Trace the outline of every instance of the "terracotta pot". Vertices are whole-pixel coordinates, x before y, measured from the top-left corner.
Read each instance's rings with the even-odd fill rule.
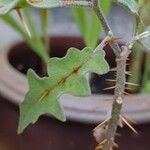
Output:
[[[94,139],[92,137],[92,133],[91,131],[94,126],[104,120],[109,114],[111,109],[112,101],[108,101],[107,99],[113,99],[113,95],[99,94],[95,94],[84,98],[67,95],[63,95],[61,98],[61,103],[63,104],[68,121],[69,120],[66,124],[59,122],[52,118],[48,118],[45,120],[40,119],[40,123],[29,127],[22,135],[14,136],[21,141],[20,137],[26,140],[32,136],[32,138],[38,139],[36,144],[41,145],[38,141],[39,136],[44,137],[48,137],[51,144],[45,146],[45,150],[49,149],[58,150],[64,149],[71,150],[90,150],[94,149],[95,143]],[[40,64],[40,60],[36,55],[29,51],[27,47],[23,44],[19,44],[7,49],[1,50],[0,53],[0,87],[1,95],[6,99],[18,105],[23,101],[25,94],[28,90],[28,86],[26,76],[18,71],[14,66],[23,71],[21,72],[26,72],[26,66],[22,66],[23,61],[25,60],[31,61],[32,66],[27,66],[27,67],[37,68],[32,63]],[[126,98],[124,102],[123,107],[122,114],[129,118],[135,120],[138,124],[149,123],[150,121],[150,105],[149,94],[143,95],[136,94]],[[79,38],[61,37],[52,38],[51,43],[52,55],[63,56],[68,48],[73,46],[81,49],[84,47],[83,42]],[[120,148],[125,150],[124,144],[127,140],[130,144],[131,140],[137,150],[140,146],[135,145],[139,138],[139,137],[133,135],[129,136],[130,132],[125,129],[121,130],[122,136],[120,143],[124,146]],[[146,150],[150,149],[149,143],[145,140],[144,143],[142,139],[141,150],[145,145]],[[32,149],[31,147],[35,148],[35,142],[30,142],[28,146],[24,149]],[[136,128],[140,128],[145,135],[148,129],[150,129],[150,127],[145,130],[144,126],[140,125]],[[22,141],[22,145],[20,145],[22,148],[13,148],[10,150],[18,150],[23,148],[23,144],[27,143]],[[106,55],[110,65],[112,60],[110,55]],[[133,150],[132,144],[128,146],[128,150]],[[17,123],[18,110],[15,114],[15,119]],[[5,102],[2,102],[2,106],[9,107]],[[43,132],[54,132],[49,134],[43,135]],[[105,53],[110,54],[109,46]],[[16,130],[17,125],[15,123],[13,130]],[[40,150],[40,146],[37,146],[36,149]],[[18,143],[14,139],[14,143]],[[47,123],[50,123],[48,128]],[[53,51],[54,49],[59,51]],[[20,60],[20,64],[18,63]],[[4,123],[8,123],[7,121]],[[37,133],[37,137],[35,136]],[[17,64],[17,66],[14,65]],[[41,68],[38,69],[41,70]]]

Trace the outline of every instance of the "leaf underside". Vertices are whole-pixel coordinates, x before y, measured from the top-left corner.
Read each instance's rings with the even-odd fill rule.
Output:
[[[99,50],[95,52],[90,48],[85,48],[81,51],[75,48],[70,48],[67,53],[65,57],[61,58],[51,58],[48,63],[48,77],[40,78],[35,74],[33,70],[29,70],[27,75],[29,84],[29,90],[26,96],[24,101],[20,107],[20,118],[19,122],[18,133],[21,133],[28,125],[28,124],[36,122],[40,115],[44,114],[49,113],[59,120],[64,121],[66,120],[62,106],[59,102],[59,98],[62,94],[66,93],[71,94],[75,96],[87,96],[91,94],[91,93],[88,81],[85,75],[90,72],[94,72],[99,74],[103,74],[108,72],[109,68],[107,63],[104,58],[105,54],[103,50]]]
[[[139,8],[137,2],[134,0],[113,0],[117,3],[119,3],[119,4],[124,6],[127,7],[130,11],[131,12],[134,14],[138,15]]]
[[[83,2],[84,4],[84,1],[86,2],[86,0],[32,0],[26,0],[28,4],[29,4],[35,7],[44,8],[49,8],[60,7],[64,6],[68,4],[76,4],[76,1],[78,3],[79,2]]]

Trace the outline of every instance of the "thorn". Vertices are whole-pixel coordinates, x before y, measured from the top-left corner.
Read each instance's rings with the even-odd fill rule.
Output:
[[[122,129],[123,128],[123,124],[121,119],[119,119],[118,123],[118,127],[119,125]]]
[[[44,98],[48,96],[50,91],[49,90],[45,90],[40,97],[39,96],[38,102],[42,101]]]
[[[129,66],[130,64],[131,63],[126,63],[126,66]]]
[[[116,82],[116,80],[112,79],[106,79],[106,81],[112,82]]]
[[[129,87],[125,87],[126,91],[127,90],[133,91],[133,89]]]
[[[121,137],[121,134],[117,133],[116,132],[115,136]]]
[[[134,128],[134,126],[133,128],[131,124],[130,126],[130,124],[121,114],[120,116],[121,120],[132,130],[135,134],[139,134],[138,133]]]
[[[102,123],[101,123],[93,129],[93,131],[97,129],[98,128],[102,127],[102,126],[107,124],[109,122],[110,118],[105,119]]]
[[[98,146],[94,149],[97,150],[103,150],[103,146]]]
[[[133,124],[137,124],[137,122],[135,120],[128,118],[123,115],[120,115],[123,117],[129,122]]]
[[[110,146],[109,150],[113,150],[112,146],[111,148]]]
[[[38,3],[44,1],[42,0],[29,0],[30,3]]]
[[[125,71],[126,76],[127,75],[131,75],[130,76],[132,75],[130,71]]]
[[[100,143],[99,142],[98,146],[101,146],[105,144],[105,143],[109,140],[105,139]]]
[[[113,86],[111,87],[105,88],[102,90],[110,90],[115,88],[117,86]]]
[[[113,37],[110,37],[106,42],[105,40],[105,44],[113,44],[113,43],[118,41],[123,38],[119,37],[111,36]]]
[[[132,96],[131,95],[130,93],[124,91],[124,94],[128,96]]]
[[[20,9],[16,9],[18,15],[22,23],[22,25],[23,25],[25,30],[30,38],[31,38],[31,34],[29,29],[25,21],[22,13]]]
[[[110,71],[117,71],[117,67],[113,68],[111,68]]]
[[[114,142],[112,142],[112,146],[116,148],[119,148],[118,144]]]
[[[125,82],[125,84],[135,86],[140,86],[138,84],[127,82]]]

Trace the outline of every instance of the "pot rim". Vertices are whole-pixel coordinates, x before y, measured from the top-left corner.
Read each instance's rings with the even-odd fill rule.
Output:
[[[90,96],[86,97],[77,97],[65,94],[61,96],[60,101],[64,107],[65,114],[67,119],[70,120],[87,123],[98,123],[102,121],[108,117],[110,115],[111,111],[111,107],[112,103],[113,102],[108,99],[113,99],[113,95],[102,95],[94,94]],[[11,49],[15,44],[14,44],[8,48],[1,50],[0,51],[0,62],[1,60],[0,67],[0,91],[1,95],[5,97],[10,101],[17,105],[18,105],[23,101],[25,94],[28,90],[28,86],[27,79],[25,75],[21,73],[10,64],[8,58],[8,53],[9,53]],[[126,98],[123,104],[122,114],[129,118],[134,120],[139,123],[145,123],[150,121],[150,99],[149,101],[150,94],[135,94],[127,98],[126,96]]]

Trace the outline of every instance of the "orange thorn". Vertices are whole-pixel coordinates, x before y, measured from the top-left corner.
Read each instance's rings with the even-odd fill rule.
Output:
[[[111,87],[105,88],[102,90],[110,90],[115,88],[117,86],[113,86]]]
[[[105,119],[102,123],[101,123],[93,129],[93,131],[96,130],[96,129],[101,127],[109,122],[110,118]]]
[[[120,115],[121,120],[132,130],[135,134],[139,134],[138,133],[134,128],[134,126],[133,128],[131,124],[130,126],[130,124],[124,117]]]

